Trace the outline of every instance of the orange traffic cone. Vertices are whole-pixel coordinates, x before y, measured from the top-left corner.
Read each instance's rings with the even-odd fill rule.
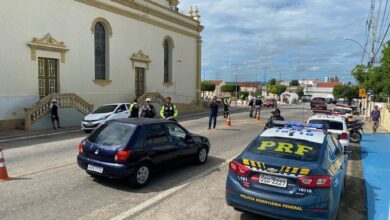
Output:
[[[260,120],[260,112],[257,112],[256,119],[259,120]]]
[[[228,116],[226,121],[226,125],[227,127],[231,127],[231,123],[230,116]]]
[[[5,161],[3,155],[3,150],[4,149],[0,148],[0,182],[1,182],[5,181],[9,179],[7,172]]]

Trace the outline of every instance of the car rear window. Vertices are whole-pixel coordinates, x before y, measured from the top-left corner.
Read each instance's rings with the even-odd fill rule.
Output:
[[[95,110],[93,113],[105,113],[112,112],[116,109],[117,105],[105,105],[107,106],[102,106]]]
[[[126,145],[133,134],[135,130],[135,128],[136,127],[127,125],[116,123],[107,123],[109,124],[104,124],[98,127],[88,138],[89,141],[96,144],[100,145],[111,146],[121,146]]]
[[[310,120],[309,123],[312,124],[321,124],[326,125],[328,129],[335,130],[343,130],[343,123],[338,121],[324,120]]]
[[[335,107],[334,112],[338,112],[342,113],[351,114],[352,112],[352,110],[346,109],[336,108]]]
[[[262,137],[258,137],[251,145],[249,149],[250,152],[262,155],[280,158],[296,160],[305,161],[318,161],[321,150],[321,144],[316,143],[303,140],[291,139],[286,138]]]

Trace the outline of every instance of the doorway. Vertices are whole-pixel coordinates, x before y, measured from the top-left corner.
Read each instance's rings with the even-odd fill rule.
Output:
[[[38,58],[38,77],[39,93],[40,99],[41,99],[52,93],[58,93],[58,70],[57,65],[58,67],[58,59]]]

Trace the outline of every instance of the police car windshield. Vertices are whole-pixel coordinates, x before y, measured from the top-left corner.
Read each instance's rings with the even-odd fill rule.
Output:
[[[116,109],[117,105],[104,105],[106,106],[102,106],[95,110],[93,113],[107,113],[112,112]]]
[[[100,145],[111,146],[122,146],[126,145],[133,134],[135,130],[135,127],[117,123],[111,123],[107,124],[104,124],[98,127],[88,138],[89,141],[96,144]]]
[[[343,130],[343,123],[338,121],[325,120],[313,119],[315,120],[310,120],[309,123],[312,124],[321,124],[326,125],[328,129],[335,130]]]
[[[303,140],[292,139],[288,138],[272,137],[258,137],[252,144],[249,149],[250,152],[262,155],[286,159],[298,160],[303,161],[318,161],[321,148],[321,144]]]

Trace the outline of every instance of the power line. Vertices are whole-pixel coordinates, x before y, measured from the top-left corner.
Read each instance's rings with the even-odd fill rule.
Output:
[[[381,37],[383,32],[383,28],[384,22],[386,15],[387,10],[388,0],[386,0],[385,6],[382,18],[381,25],[380,24],[380,29],[379,29],[380,31],[378,36],[379,36]],[[379,20],[379,17],[378,18]]]

